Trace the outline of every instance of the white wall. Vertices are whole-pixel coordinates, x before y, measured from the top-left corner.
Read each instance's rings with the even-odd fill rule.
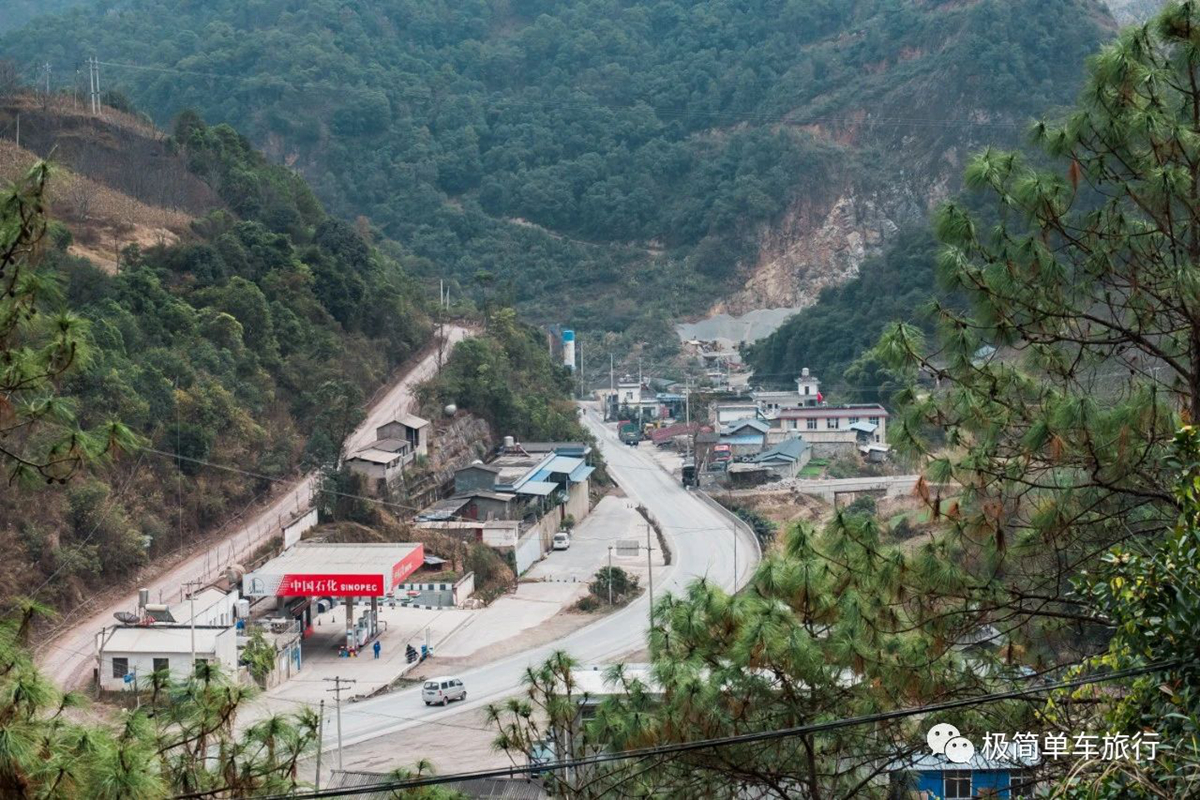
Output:
[[[297,543],[300,539],[303,533],[317,525],[318,521],[318,512],[316,507],[312,507],[308,512],[292,523],[283,529],[284,550]]]
[[[525,537],[519,540],[515,549],[516,570],[518,575],[522,574],[531,566],[542,558],[543,551],[540,533],[535,529],[527,533]]]
[[[231,626],[235,624],[235,608],[239,596],[237,592],[228,592],[216,602],[204,609],[202,602],[202,598],[198,592],[195,608],[195,624],[199,626]],[[192,621],[191,616],[191,603],[186,598],[179,603],[171,606],[171,612],[177,623],[190,625]]]
[[[184,681],[190,676],[191,650],[187,650],[162,652],[123,652],[115,650],[106,650],[101,653],[100,666],[100,689],[111,691],[129,691],[129,686],[122,677],[113,677],[113,658],[127,658],[129,672],[135,672],[139,688],[146,688],[154,670],[153,663],[155,658],[168,658],[171,678],[177,681]],[[234,628],[230,628],[217,635],[214,651],[197,649],[196,658],[216,660],[230,676],[236,675],[237,657],[236,632]]]

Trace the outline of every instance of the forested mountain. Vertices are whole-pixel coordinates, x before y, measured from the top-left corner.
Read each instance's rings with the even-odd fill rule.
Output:
[[[362,2],[104,0],[38,22],[3,39],[0,50],[24,63],[51,62],[54,80],[69,80],[76,62],[94,53],[101,59],[104,87],[120,89],[161,122],[188,107],[242,130],[273,159],[299,168],[338,215],[363,214],[466,291],[476,278],[519,301],[536,319],[571,322],[575,327],[662,333],[669,316],[695,313],[750,280],[752,289],[734,297],[730,307],[808,303],[818,288],[853,275],[864,254],[862,240],[877,244],[951,190],[963,152],[983,140],[1009,139],[1031,114],[1073,97],[1080,63],[1113,25],[1099,0],[983,0],[967,3],[920,0],[476,0],[472,2],[373,0]]]
[[[54,403],[67,427],[90,432],[117,420],[151,448],[131,447],[113,462],[76,476],[61,491],[0,491],[0,538],[7,554],[0,568],[0,598],[28,591],[51,575],[38,600],[67,608],[89,592],[111,585],[147,560],[185,547],[228,521],[272,486],[269,478],[293,476],[298,467],[335,460],[343,435],[363,400],[385,380],[391,369],[425,343],[430,329],[418,292],[400,263],[371,246],[368,231],[328,215],[300,177],[270,163],[229,126],[208,126],[194,115],[181,115],[170,138],[110,108],[101,119],[20,97],[0,106],[0,130],[22,113],[22,149],[0,139],[0,178],[19,180],[37,156],[52,154],[62,164],[45,185],[52,221],[29,265],[36,267],[40,314],[48,319],[78,315],[81,341]],[[56,480],[65,472],[40,435],[19,441],[25,463],[3,458],[4,480],[40,477],[30,465],[51,462],[39,475]]]

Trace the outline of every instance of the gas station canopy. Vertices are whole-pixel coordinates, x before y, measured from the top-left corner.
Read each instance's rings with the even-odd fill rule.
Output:
[[[282,597],[315,596],[344,597],[380,597],[390,594],[422,565],[425,557],[423,545],[419,543],[385,543],[345,544],[300,542],[279,556],[243,577],[243,595],[249,597],[277,596]]]

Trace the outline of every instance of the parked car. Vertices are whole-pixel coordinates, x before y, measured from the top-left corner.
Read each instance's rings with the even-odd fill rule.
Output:
[[[424,683],[422,694],[423,700],[427,706],[437,704],[444,706],[455,700],[465,700],[467,692],[462,681],[452,677],[442,677],[429,680]]]
[[[569,533],[560,531],[554,535],[552,545],[552,550],[565,550],[569,549],[571,542],[571,538]]]

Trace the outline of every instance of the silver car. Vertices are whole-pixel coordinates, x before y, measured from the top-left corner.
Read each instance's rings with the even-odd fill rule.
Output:
[[[466,696],[465,686],[461,680],[453,677],[441,677],[428,680],[423,684],[422,697],[427,706],[437,704],[444,706],[454,700],[465,700]]]

